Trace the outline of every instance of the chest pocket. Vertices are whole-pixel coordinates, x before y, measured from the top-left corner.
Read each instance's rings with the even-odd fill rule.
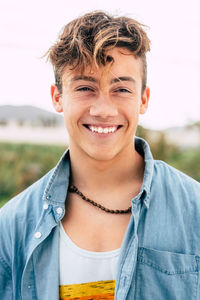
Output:
[[[138,260],[136,272],[136,276],[135,299],[140,300],[186,300],[190,299],[191,300],[196,299],[197,295],[197,291],[199,271],[199,257],[194,255],[188,255],[176,253],[155,250],[151,249],[143,248],[139,248],[138,256]]]

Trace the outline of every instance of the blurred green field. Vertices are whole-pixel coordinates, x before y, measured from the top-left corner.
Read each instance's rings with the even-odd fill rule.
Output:
[[[0,207],[5,204],[5,202],[23,190],[41,177],[46,173],[53,167],[54,167],[63,153],[65,149],[63,146],[46,145],[18,144],[0,143]]]
[[[0,143],[0,207],[4,205],[7,201],[30,185],[41,177],[53,167],[55,166],[65,149],[65,147],[52,145],[43,145],[21,144]],[[191,176],[198,181],[200,181],[200,149],[191,149],[181,150],[173,145],[168,145],[164,137],[161,135],[160,139],[156,143],[152,144],[150,142],[154,158],[163,160],[182,171]]]

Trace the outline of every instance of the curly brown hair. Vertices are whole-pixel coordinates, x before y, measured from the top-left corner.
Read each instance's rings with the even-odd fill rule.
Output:
[[[138,57],[142,59],[143,70],[142,71],[142,93],[146,86],[147,75],[146,52],[150,50],[150,41],[144,29],[144,25],[133,19],[126,17],[114,17],[102,11],[96,11],[94,12],[88,13],[79,18],[75,19],[65,26],[59,37],[58,41],[48,50],[47,54],[49,59],[53,66],[55,75],[55,81],[60,93],[62,93],[62,80],[61,80],[64,70],[68,66],[72,70],[79,68],[83,73],[87,66],[94,64],[97,66],[104,65],[112,58],[106,56],[106,50],[116,47],[122,47],[128,49],[136,58]]]

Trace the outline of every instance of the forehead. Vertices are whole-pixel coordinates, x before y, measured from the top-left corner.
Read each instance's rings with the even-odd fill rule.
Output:
[[[81,67],[78,67],[74,70],[70,70],[70,67],[66,67],[63,73],[62,77],[63,81],[73,82],[77,82],[79,80],[85,80],[93,82],[104,81],[116,82],[115,78],[125,77],[134,78],[134,80],[141,80],[142,76],[142,62],[141,58],[136,58],[129,50],[122,48],[114,48],[106,52],[106,55],[112,58],[111,62],[103,66],[104,65],[97,66],[94,64],[87,67],[83,71]]]

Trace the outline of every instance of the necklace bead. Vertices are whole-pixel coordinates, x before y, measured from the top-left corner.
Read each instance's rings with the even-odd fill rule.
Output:
[[[81,198],[94,206],[99,208],[104,211],[108,213],[115,214],[126,214],[131,212],[131,207],[127,208],[129,209],[123,210],[114,210],[106,208],[100,204],[99,204],[88,198],[80,192],[76,186],[72,185],[70,186],[69,186],[68,190],[70,193],[74,193],[78,194]]]

